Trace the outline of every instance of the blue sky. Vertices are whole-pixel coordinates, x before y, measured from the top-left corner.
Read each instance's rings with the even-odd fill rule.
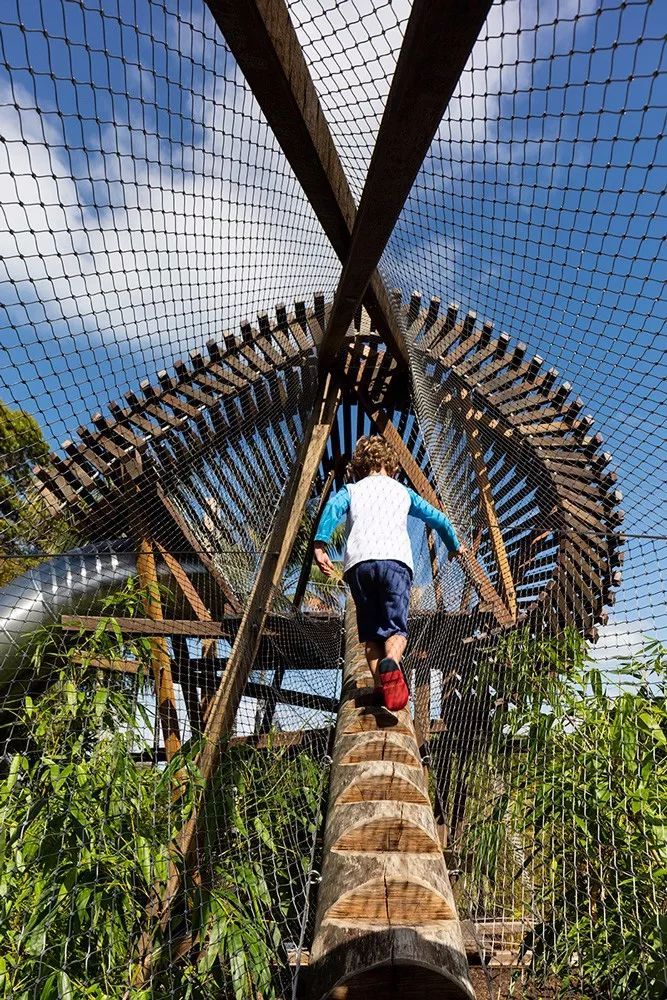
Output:
[[[201,0],[7,0],[0,6],[0,325],[1,397],[36,414],[54,446],[125,390],[274,302],[334,290],[340,267]],[[457,301],[520,340],[573,383],[613,454],[631,533],[664,536],[664,384],[660,371],[665,319],[665,61],[664,14],[659,3],[580,0],[509,0],[495,4],[382,260],[388,283]],[[290,8],[354,191],[359,195],[410,4],[292,0]],[[663,544],[647,540],[653,560],[648,567],[630,550],[631,573],[616,615],[625,619],[659,615],[651,596],[667,571]]]

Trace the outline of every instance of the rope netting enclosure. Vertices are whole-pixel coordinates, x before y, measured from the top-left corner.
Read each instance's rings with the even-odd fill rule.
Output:
[[[366,843],[330,848],[331,810],[392,798],[388,791],[341,792],[341,767],[362,763],[378,736],[364,730],[349,757],[344,675],[356,655],[347,639],[342,527],[332,538],[333,579],[311,568],[315,530],[326,500],[349,480],[348,462],[359,436],[380,433],[397,451],[400,481],[446,511],[467,551],[452,563],[439,536],[409,518],[414,569],[405,670],[413,698],[390,757],[399,785],[435,815],[438,843],[399,849],[441,867],[471,975],[448,996],[634,1000],[667,997],[667,749],[664,472],[665,180],[665,14],[656,0],[511,0],[469,3],[343,0],[3,0],[0,16],[0,996],[17,1000],[357,997],[352,988],[317,992],[321,926],[346,926],[339,903],[317,916],[336,854],[367,864],[402,864],[385,810]],[[428,938],[430,917],[411,920],[407,874],[392,917],[385,871],[387,920]],[[400,753],[419,749],[414,782]],[[436,967],[426,950],[414,965]]]

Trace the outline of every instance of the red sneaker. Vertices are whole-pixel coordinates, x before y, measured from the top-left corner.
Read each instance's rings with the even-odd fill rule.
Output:
[[[390,658],[386,658],[381,661],[379,668],[381,681],[384,694],[384,701],[387,709],[394,712],[405,708],[409,699],[409,692],[400,665]]]

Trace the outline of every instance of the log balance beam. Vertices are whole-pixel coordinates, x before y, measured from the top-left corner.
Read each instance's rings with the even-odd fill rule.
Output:
[[[333,751],[329,803],[324,836],[324,855],[313,944],[308,969],[308,994],[311,1000],[347,1000],[431,997],[441,1000],[473,1000],[464,940],[440,843],[409,708],[393,714],[368,702],[373,683],[358,639],[354,609],[348,600],[345,617],[346,647],[342,692]]]

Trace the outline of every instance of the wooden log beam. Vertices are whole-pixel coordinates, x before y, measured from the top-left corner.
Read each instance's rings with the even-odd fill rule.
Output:
[[[349,255],[351,235],[356,217],[356,206],[304,56],[284,0],[245,0],[239,3],[230,3],[225,0],[207,0],[208,5],[267,120],[337,256],[344,262]],[[393,355],[407,365],[408,359],[401,328],[382,280],[373,267],[367,277],[364,288],[366,306],[377,329],[381,331]]]
[[[219,638],[229,638],[235,635],[238,628],[238,618],[231,619],[230,623],[209,621],[197,621],[189,619],[177,619],[131,618],[114,616],[113,620],[124,634],[137,635],[154,638],[175,636],[179,635],[194,638],[214,639]],[[61,624],[64,629],[71,630],[95,631],[101,622],[109,620],[109,616],[81,616],[61,615]]]
[[[239,627],[223,680],[210,711],[210,721],[206,731],[206,742],[199,761],[200,770],[206,781],[217,767],[223,738],[230,733],[241,696],[251,670],[269,609],[271,598],[279,586],[301,519],[311,488],[311,484],[321,460],[338,404],[339,389],[328,378],[318,395],[295,466],[284,490],[252,591]]]
[[[340,463],[336,463],[327,475],[309,534],[306,550],[293,600],[294,607],[299,610],[302,603],[311,573],[314,549],[314,539],[322,512],[328,500],[337,475]]]
[[[152,665],[154,673],[155,689],[167,760],[171,759],[180,749],[181,743],[170,657],[167,646],[166,639],[154,634],[150,640]],[[151,540],[145,536],[139,540],[139,550],[137,556],[137,573],[140,586],[146,593],[144,604],[149,620],[158,627],[163,621],[163,616],[155,558]]]
[[[328,997],[446,996],[452,1000],[471,1000],[474,996],[469,979],[463,935],[440,843],[409,709],[394,713],[370,704],[372,681],[357,634],[355,611],[349,601],[346,611],[346,639],[343,689],[336,727],[317,912],[309,965],[309,992],[312,1000]]]
[[[349,249],[319,354],[324,368],[331,367],[392,232],[490,8],[492,0],[471,0],[464,4],[458,0],[414,0],[356,217]]]
[[[199,621],[206,622],[212,622],[212,615],[201,598],[178,559],[156,540],[155,544],[162,558],[177,584]],[[209,658],[216,654],[216,640],[211,638],[202,643],[202,657]],[[178,644],[184,662],[189,663],[189,655],[186,647],[182,642]],[[195,696],[189,689],[189,696],[191,700]]]
[[[81,654],[73,654],[72,661],[81,665],[87,668],[126,674],[136,675],[143,663],[139,660],[134,660],[118,657],[97,657],[89,658]]]
[[[311,693],[282,688],[274,688],[272,685],[252,682],[248,682],[245,688],[244,695],[262,700],[274,700],[278,703],[319,711],[335,712],[338,706],[338,699]]]
[[[444,600],[439,575],[439,567],[435,534],[432,529],[427,528],[426,534],[429,557],[434,587],[434,592],[436,608],[440,610],[444,608]]]
[[[467,437],[469,453],[477,481],[480,507],[489,532],[491,546],[498,569],[498,578],[500,594],[513,621],[516,622],[517,612],[517,598],[510,565],[496,512],[487,468],[485,463],[479,428],[469,416],[470,407],[462,400],[456,403],[452,401],[454,410],[458,416]]]
[[[210,553],[205,550],[184,518],[159,484],[156,489],[156,493],[163,507],[177,526],[195,555],[211,575],[220,589],[231,612],[240,614],[242,610],[241,604],[231,586],[216,565]]]
[[[175,663],[178,670],[178,677],[183,693],[191,731],[194,738],[198,738],[203,733],[203,715],[196,684],[195,674],[191,667],[191,663],[186,636],[173,636],[172,641]]]
[[[203,746],[197,761],[203,787],[200,799],[176,838],[167,884],[160,902],[160,925],[163,930],[168,924],[172,904],[180,891],[181,875],[176,859],[181,858],[183,870],[188,871],[192,865],[199,839],[201,804],[209,782],[217,769],[224,746],[232,732],[236,713],[253,665],[273,596],[278,588],[294,542],[313,480],[323,456],[331,426],[335,418],[340,394],[338,387],[331,378],[326,378],[320,388],[291,474],[284,488],[252,590],[245,609],[225,671],[208,710]],[[145,935],[140,947],[140,961],[135,983],[144,983],[151,974],[152,960],[148,939]]]
[[[358,401],[363,407],[377,430],[395,450],[402,469],[416,491],[425,499],[440,510],[444,509],[439,497],[382,407],[374,403],[358,386],[355,390]],[[462,546],[459,561],[465,574],[477,591],[485,607],[492,612],[500,625],[505,626],[513,624],[515,619],[493,586],[475,557],[467,546]]]

